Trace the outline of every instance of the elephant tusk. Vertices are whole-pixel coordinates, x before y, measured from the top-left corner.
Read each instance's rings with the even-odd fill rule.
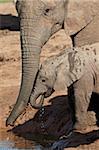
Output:
[[[40,101],[41,99],[41,108],[44,102],[44,94],[42,95]]]

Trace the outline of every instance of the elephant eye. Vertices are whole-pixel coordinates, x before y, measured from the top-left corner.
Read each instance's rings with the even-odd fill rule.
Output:
[[[46,10],[45,8],[44,15],[46,16],[50,15],[51,11],[51,9],[47,8]]]
[[[51,9],[46,9],[45,11],[47,14],[50,10]]]

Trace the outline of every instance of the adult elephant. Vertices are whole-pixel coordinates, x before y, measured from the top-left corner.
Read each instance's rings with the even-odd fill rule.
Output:
[[[14,122],[17,118],[22,112],[26,106],[29,100],[29,99],[33,86],[37,71],[38,71],[39,61],[39,60],[41,49],[46,42],[47,42],[51,35],[60,29],[61,29],[65,18],[65,9],[67,5],[68,1],[69,0],[17,0],[16,5],[17,10],[20,18],[20,31],[21,39],[22,59],[22,79],[21,86],[18,98],[16,103],[10,115],[7,120],[7,125],[13,125]]]
[[[82,9],[82,13],[77,14],[74,22],[77,26],[77,20],[78,22],[78,26],[71,29],[69,27],[69,32],[68,32],[66,20],[67,14],[68,0],[17,0],[16,5],[16,6],[20,20],[20,35],[21,39],[22,59],[22,79],[21,86],[18,98],[16,103],[12,111],[7,120],[6,124],[9,125],[13,125],[18,116],[19,116],[27,105],[28,104],[31,93],[34,83],[36,75],[38,70],[40,53],[42,48],[51,36],[53,34],[59,30],[63,27],[64,28],[66,33],[71,35],[76,33],[80,30],[90,22],[90,18],[89,20],[85,18],[82,22],[82,24],[81,25],[79,19],[80,15],[81,14],[85,12]]]

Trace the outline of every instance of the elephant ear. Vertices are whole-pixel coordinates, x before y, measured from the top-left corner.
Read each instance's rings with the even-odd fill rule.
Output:
[[[65,32],[71,36],[76,34],[78,32],[84,28],[91,22],[92,22],[93,19],[95,15],[99,12],[98,7],[99,9],[99,3],[98,1],[94,2],[92,0],[89,4],[89,1],[85,1],[73,0],[69,0],[68,4],[68,8],[67,9],[67,5],[65,9],[66,9],[66,10],[64,25]]]
[[[66,68],[64,67],[66,66],[61,63],[56,69],[55,71],[56,73],[56,78],[54,86],[54,90],[57,91],[64,91],[64,89],[66,93],[67,88],[66,84],[64,83],[66,83],[65,79],[66,73],[65,75],[65,70]],[[61,71],[60,72],[60,70],[61,70]]]
[[[21,9],[21,5],[22,1],[16,0],[15,0],[15,4],[17,12],[20,14]]]
[[[64,90],[64,88],[66,92],[68,86],[69,86],[74,82],[78,80],[83,76],[85,72],[88,68],[87,67],[88,62],[87,61],[87,55],[84,55],[83,50],[80,50],[82,49],[76,47],[75,49],[67,54],[64,60],[64,62],[60,63],[60,65],[56,68],[55,73],[56,71],[56,78],[54,86],[54,90]]]

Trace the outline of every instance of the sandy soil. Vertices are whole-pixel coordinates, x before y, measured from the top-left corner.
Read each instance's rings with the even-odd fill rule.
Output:
[[[10,129],[12,128],[8,127],[8,129],[5,125],[5,121],[8,115],[12,108],[12,107],[16,100],[18,95],[21,79],[21,55],[20,42],[20,38],[18,29],[18,25],[17,14],[15,10],[14,5],[10,3],[6,3],[8,4],[0,4],[0,130],[5,132]],[[54,35],[44,47],[41,56],[41,62],[51,55],[54,55],[58,53],[64,48],[69,47],[71,46],[71,42],[70,38],[66,36],[63,30],[61,30],[61,31]],[[65,95],[66,93],[67,92],[63,90],[63,87],[61,87],[61,91],[58,91],[49,98],[45,103],[46,107],[45,106],[46,112],[45,117],[47,121],[44,121],[48,123],[48,117],[50,121],[49,125],[47,123],[48,134],[53,133],[56,127],[54,125],[52,128],[48,126],[51,125],[51,121],[52,119],[52,125],[57,115],[62,114],[57,111],[61,112],[60,108],[60,104],[64,105],[65,99],[66,97],[63,96],[63,102],[60,97],[58,102],[55,97],[58,96]],[[35,129],[40,133],[41,132],[38,119],[38,112],[29,106],[26,110],[25,114],[21,115],[19,119],[16,121],[16,125],[22,124],[16,128],[14,132],[17,132],[17,128],[22,134],[24,129],[25,132],[31,132],[33,133]],[[71,150],[77,149],[75,150],[83,150],[81,149],[88,150],[98,150],[99,148],[99,140],[97,140],[92,143],[91,142],[87,143],[86,141],[84,142],[79,143],[77,147],[75,148],[67,148]],[[67,116],[63,115],[64,120],[62,123],[64,123],[70,119],[70,113],[67,118],[65,117]],[[57,108],[56,115],[55,112],[53,113],[53,109],[52,103]],[[31,128],[31,118],[33,118],[33,121],[35,128]],[[68,107],[64,107],[62,106],[62,107],[65,112],[64,114],[63,110],[62,112],[64,115],[67,111]],[[60,132],[60,136],[66,129],[66,128]],[[59,136],[59,134],[55,132],[55,136]],[[49,117],[48,115],[49,113],[51,117]],[[56,99],[53,100],[54,96]],[[1,135],[0,139],[3,138]],[[19,135],[23,137],[25,136],[21,135]],[[50,114],[55,114],[55,116],[53,115]],[[28,120],[30,120],[29,124]],[[68,123],[71,124],[71,122]],[[83,143],[83,145],[80,144]]]

